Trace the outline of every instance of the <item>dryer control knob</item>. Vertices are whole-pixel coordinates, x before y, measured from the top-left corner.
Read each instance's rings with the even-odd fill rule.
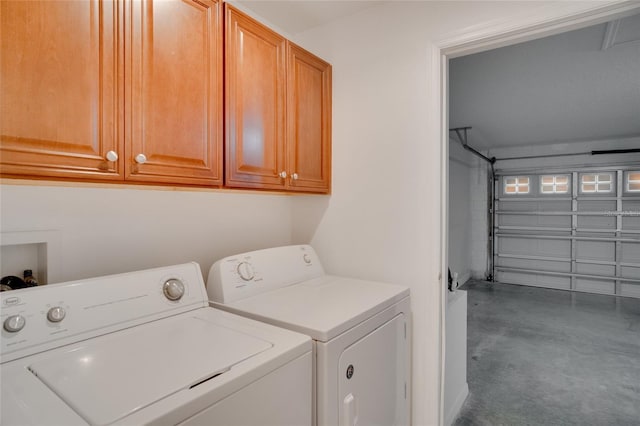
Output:
[[[251,264],[247,262],[241,262],[237,267],[237,271],[241,278],[245,281],[250,281],[254,278],[255,274],[253,268]]]
[[[173,278],[166,281],[163,286],[163,292],[165,296],[168,299],[172,301],[176,301],[182,298],[184,294],[185,290],[184,284],[178,279]]]
[[[55,323],[60,322],[64,319],[66,315],[66,311],[61,307],[57,306],[50,309],[47,313],[47,319],[51,322]]]
[[[18,332],[23,329],[26,323],[26,319],[22,315],[16,314],[17,315],[12,315],[7,318],[4,322],[3,326],[6,331],[12,333]]]
[[[303,256],[303,259],[306,264],[310,264],[312,260],[311,259],[311,258],[308,253],[307,255],[306,252]]]

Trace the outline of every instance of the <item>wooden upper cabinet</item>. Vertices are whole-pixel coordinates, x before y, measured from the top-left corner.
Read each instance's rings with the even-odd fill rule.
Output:
[[[202,0],[162,1],[140,0],[126,2],[125,16],[130,16],[125,33],[128,37],[125,51],[129,53],[124,60],[127,64],[125,84],[126,90],[126,105],[130,107],[125,119],[126,161],[126,180],[184,184],[221,185],[223,180],[222,167],[222,10],[220,1]]]
[[[287,141],[288,163],[291,176],[289,183],[289,190],[320,192],[329,192],[331,181],[331,65],[290,42],[288,46],[287,111]]]
[[[27,175],[41,177],[74,178],[105,180],[122,180],[122,157],[115,161],[107,161],[107,152],[112,151],[111,158],[122,150],[118,117],[122,110],[118,102],[118,20],[120,3],[96,0],[74,1],[21,1],[1,0],[0,7],[1,68],[0,73],[0,171],[3,176]]]
[[[285,126],[285,112],[284,108],[286,84],[285,78],[286,40],[281,36],[225,3],[225,86],[226,100],[225,104],[226,134],[226,186],[277,189],[284,188],[287,180],[279,175],[286,172],[284,150]]]
[[[225,186],[295,191],[329,193],[331,180],[331,66],[303,49],[289,42],[281,36],[229,5],[225,5],[225,26],[226,154]]]

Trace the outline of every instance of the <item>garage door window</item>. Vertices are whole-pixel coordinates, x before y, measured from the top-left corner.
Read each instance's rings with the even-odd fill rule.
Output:
[[[504,193],[509,195],[518,194],[529,194],[530,190],[530,181],[529,177],[525,176],[509,176],[504,178]]]
[[[613,178],[611,173],[598,173],[594,174],[581,174],[581,192],[586,193],[608,193],[612,192],[613,188]]]
[[[540,189],[541,193],[546,194],[564,194],[568,193],[569,189],[569,175],[546,175],[540,177]]]
[[[635,171],[631,172],[627,172],[627,179],[626,188],[628,192],[640,192],[640,171]]]

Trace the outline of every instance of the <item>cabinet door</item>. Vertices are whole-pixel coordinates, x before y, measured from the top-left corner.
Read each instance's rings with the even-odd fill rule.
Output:
[[[78,1],[22,1],[2,0],[0,4],[1,63],[0,76],[0,170],[4,176],[23,175],[46,177],[79,178],[95,180],[122,180],[122,141],[118,128],[120,109],[118,90],[119,73],[117,24],[121,16],[118,2],[94,0]],[[119,156],[121,160],[107,161],[108,151],[112,160]]]
[[[281,172],[286,172],[284,152],[285,124],[284,106],[285,100],[285,38],[226,4],[225,92],[226,99],[226,185],[233,187],[272,188],[273,189],[283,188],[287,180],[279,176]]]
[[[142,0],[126,0],[125,15],[129,17],[125,29],[127,40],[126,106],[130,109],[125,120],[127,155],[125,171],[127,180],[179,184],[218,185],[222,183],[222,55],[221,1],[208,0],[160,1]]]
[[[289,190],[307,191],[329,193],[331,181],[331,65],[290,42],[288,49],[287,123],[288,133],[287,138],[288,166],[291,177],[289,184]]]

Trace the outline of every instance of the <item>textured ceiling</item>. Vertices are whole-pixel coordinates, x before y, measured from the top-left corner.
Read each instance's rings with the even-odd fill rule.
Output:
[[[528,42],[450,60],[450,127],[473,126],[469,133],[469,144],[479,149],[486,149],[494,147],[610,139],[619,137],[640,136],[640,21],[640,14],[620,20],[608,27],[603,24]]]

